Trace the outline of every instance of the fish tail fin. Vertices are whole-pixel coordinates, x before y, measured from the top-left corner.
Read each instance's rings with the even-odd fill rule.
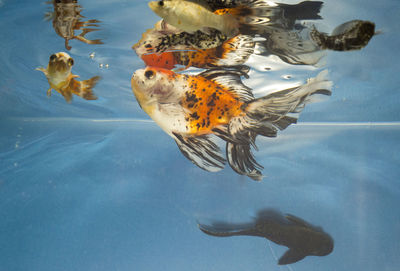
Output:
[[[250,229],[241,230],[227,229],[218,229],[217,227],[202,225],[203,224],[198,224],[199,229],[204,233],[211,236],[220,237],[227,237],[244,235],[257,236],[257,235],[254,230]]]
[[[233,119],[229,125],[229,131],[233,134],[246,130],[254,131],[257,134],[269,137],[276,137],[278,130],[285,130],[291,124],[296,123],[299,114],[307,104],[318,101],[318,96],[323,95],[331,96],[331,92],[332,82],[327,79],[328,71],[324,70],[317,75],[317,77],[308,79],[307,83],[300,86],[275,92],[263,97],[248,102],[245,110],[246,114],[242,117],[237,117]]]
[[[103,42],[99,39],[92,40],[85,38],[85,36],[86,34],[94,31],[98,31],[100,29],[87,28],[83,28],[82,32],[77,36],[74,36],[74,38],[79,40],[87,44],[103,44]]]
[[[238,144],[230,142],[227,142],[226,147],[226,154],[228,162],[232,169],[236,172],[241,175],[245,175],[256,181],[261,181],[263,177],[261,170],[264,168],[255,159],[251,149],[251,144]]]
[[[93,89],[101,77],[99,76],[95,76],[87,80],[79,81],[78,81],[74,79],[71,79],[69,87],[70,87],[71,92],[78,96],[79,96],[87,100],[96,100],[98,96],[94,96]]]
[[[296,87],[275,92],[263,97],[247,102],[244,107],[245,114],[231,119],[226,131],[220,130],[214,132],[221,137],[225,136],[227,140],[227,155],[230,166],[238,173],[249,177],[255,180],[261,180],[263,176],[261,175],[262,166],[257,163],[251,151],[251,147],[256,149],[255,140],[256,136],[260,135],[268,137],[276,137],[278,131],[286,129],[289,125],[297,122],[297,117],[307,103],[308,104],[317,100],[315,98],[321,95],[331,95],[331,90],[332,82],[326,79],[328,73],[325,69],[315,78],[309,79],[306,84]]]
[[[294,21],[297,20],[311,20],[322,19],[322,18],[319,14],[322,7],[323,3],[322,1],[304,1],[297,4],[292,5],[288,4],[284,4],[280,3],[279,6],[283,9],[284,13],[286,19],[290,19]]]
[[[238,35],[224,42],[221,46],[214,49],[218,54],[219,52],[219,56],[212,64],[216,66],[235,66],[240,65],[246,62],[250,56],[254,51],[255,43],[251,36],[242,35]]]

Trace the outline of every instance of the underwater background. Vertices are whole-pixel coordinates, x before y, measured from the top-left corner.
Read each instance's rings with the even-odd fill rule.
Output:
[[[347,52],[328,52],[324,60],[333,82],[332,96],[319,103],[307,105],[296,124],[279,133],[277,138],[257,138],[258,151],[254,153],[266,176],[260,183],[236,174],[229,166],[217,173],[206,172],[194,165],[181,154],[175,143],[141,110],[131,90],[130,79],[133,72],[145,66],[131,48],[145,30],[152,27],[159,19],[147,6],[147,1],[110,1],[80,0],[85,18],[99,20],[99,30],[86,36],[104,41],[102,45],[89,45],[72,39],[69,44],[73,48],[68,52],[75,60],[74,70],[83,80],[99,74],[102,78],[94,90],[99,100],[88,101],[75,97],[70,105],[55,91],[49,99],[46,95],[47,79],[35,68],[47,65],[49,56],[55,52],[66,51],[63,39],[54,32],[51,21],[45,20],[45,13],[51,11],[53,5],[40,1],[20,1],[0,0],[0,227],[0,271],[29,270],[307,270],[379,270],[394,271],[400,269],[400,134],[399,19],[400,2],[396,0],[372,1],[326,1],[321,11],[322,20],[315,21],[315,25],[328,32],[343,22],[358,19],[373,21],[380,32],[363,50]],[[290,266],[277,266],[277,260],[287,249],[263,238],[249,237],[214,238],[199,231],[198,223],[210,223],[216,220],[237,223],[251,220],[258,210],[271,208],[295,215],[323,228],[334,240],[334,252],[324,257],[310,256]],[[318,74],[321,68],[288,65],[275,57],[252,56],[249,62],[252,69],[244,83],[253,88],[256,96],[261,96],[271,90],[292,86]]]

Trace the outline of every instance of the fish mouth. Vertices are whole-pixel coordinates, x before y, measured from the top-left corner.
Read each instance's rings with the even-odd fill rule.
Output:
[[[158,1],[152,1],[148,3],[149,8],[153,10],[155,12],[157,8],[158,4]]]

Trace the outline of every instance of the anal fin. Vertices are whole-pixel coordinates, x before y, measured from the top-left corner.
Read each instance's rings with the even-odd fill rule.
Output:
[[[221,150],[215,143],[211,141],[207,135],[192,137],[184,136],[177,133],[173,133],[176,142],[180,150],[184,156],[199,167],[203,169],[211,172],[215,172],[223,169],[226,161],[221,155]]]
[[[307,255],[298,250],[290,249],[286,251],[279,260],[278,263],[279,265],[283,265],[290,264],[297,262],[305,258]]]

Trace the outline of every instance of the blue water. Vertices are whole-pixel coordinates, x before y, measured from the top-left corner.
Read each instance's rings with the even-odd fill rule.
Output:
[[[364,50],[351,52],[327,52],[325,65],[334,84],[332,97],[320,103],[308,105],[296,125],[291,126],[274,139],[258,138],[257,161],[264,166],[265,179],[258,183],[235,173],[228,167],[217,173],[210,173],[197,168],[181,154],[175,144],[139,107],[131,91],[130,75],[143,64],[131,48],[145,30],[152,27],[158,19],[143,1],[110,1],[80,0],[86,19],[100,19],[100,30],[86,36],[95,39],[103,39],[104,45],[88,45],[73,39],[69,53],[75,60],[73,71],[83,79],[100,74],[102,79],[94,90],[99,99],[93,102],[76,98],[68,105],[58,93],[46,98],[47,81],[41,72],[34,70],[39,66],[46,66],[50,54],[64,50],[64,40],[55,33],[51,22],[44,20],[44,14],[52,8],[43,2],[1,0],[0,5],[0,124],[0,271],[53,270],[257,270],[400,270],[400,238],[400,135],[399,22],[400,1],[330,1],[325,3],[321,13],[324,20],[317,22],[319,27],[329,32],[337,25],[352,19],[373,20],[382,34],[375,36]],[[261,238],[249,237],[217,238],[205,235],[198,228],[197,223],[209,223],[213,221],[244,222],[251,220],[259,209],[274,208],[300,217],[322,228],[336,240],[333,252],[325,257],[309,257],[288,267],[277,266],[277,259],[288,249]],[[266,86],[278,85],[283,88],[317,74],[319,69],[307,67],[293,67],[275,59],[254,59],[255,66],[245,84],[252,86],[258,95],[262,95]],[[263,65],[273,68],[269,71],[261,71]]]

